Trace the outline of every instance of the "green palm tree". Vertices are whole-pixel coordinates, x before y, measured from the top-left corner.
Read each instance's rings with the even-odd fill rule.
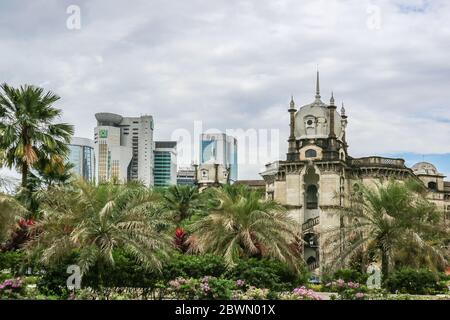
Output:
[[[185,220],[187,220],[197,213],[203,208],[202,201],[200,194],[198,190],[195,186],[183,185],[175,185],[168,188],[164,194],[164,207],[169,213],[172,217],[176,225],[179,226]]]
[[[61,115],[62,111],[51,106],[61,98],[51,92],[44,93],[42,88],[27,85],[16,88],[2,83],[0,95],[0,146],[2,162],[9,168],[16,168],[22,175],[22,187],[26,188],[28,178],[30,170],[40,160],[45,160],[52,165],[59,165],[63,163],[68,151],[67,145],[73,132],[73,127],[65,123],[53,123]]]
[[[291,244],[295,243],[299,227],[295,221],[289,217],[284,207],[272,201],[262,200],[259,193],[244,187],[223,186],[225,187],[211,190],[211,194],[215,197],[216,205],[206,217],[194,223],[192,227],[194,233],[189,241],[192,246],[191,251],[208,252],[223,256],[230,266],[234,265],[239,257],[270,257],[282,261],[297,271],[301,260],[298,253]]]
[[[421,261],[429,261],[432,265],[445,264],[445,256],[437,243],[446,232],[445,228],[442,224],[441,217],[434,204],[428,201],[425,196],[425,190],[419,181],[409,180],[404,183],[391,180],[386,184],[377,184],[374,189],[361,183],[355,184],[355,191],[350,197],[350,206],[343,208],[339,212],[345,222],[343,226],[325,231],[324,235],[326,239],[324,247],[326,256],[331,256],[333,251],[338,253],[331,260],[329,268],[342,267],[348,262],[350,256],[362,250],[369,249],[376,252],[381,261],[383,276],[387,279],[392,263],[392,259],[396,256],[398,260],[404,255],[404,251],[413,248],[424,257]],[[406,260],[402,261],[407,264]]]
[[[119,248],[132,255],[147,268],[153,270],[159,270],[162,266],[162,262],[168,255],[172,248],[171,239],[167,234],[159,230],[160,218],[155,212],[154,208],[158,199],[153,192],[138,184],[123,185],[103,184],[95,186],[80,179],[66,185],[55,185],[50,191],[44,192],[40,195],[42,220],[37,222],[35,226],[38,236],[28,245],[30,254],[38,253],[43,263],[48,264],[70,254],[75,250],[79,253],[77,263],[83,272],[87,272],[92,265],[104,266],[114,264],[113,251]]]

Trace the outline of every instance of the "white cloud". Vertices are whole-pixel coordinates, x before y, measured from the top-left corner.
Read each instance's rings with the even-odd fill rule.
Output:
[[[320,64],[324,101],[334,89],[337,100],[344,100],[350,117],[348,137],[352,154],[358,155],[403,152],[430,153],[450,152],[448,143],[450,112],[448,108],[450,77],[449,43],[450,31],[450,3],[444,0],[426,1],[387,0],[283,1],[147,1],[33,1],[1,1],[0,12],[1,80],[13,84],[38,83],[62,96],[59,106],[64,109],[64,120],[75,124],[77,135],[91,137],[95,123],[94,113],[107,110],[127,115],[151,114],[155,117],[157,139],[167,139],[176,128],[192,128],[194,120],[203,120],[204,126],[221,129],[280,128],[281,154],[287,151],[288,98],[293,93],[298,104],[307,104],[313,99],[315,67]],[[66,25],[66,7],[75,3],[81,7],[82,30],[67,30]],[[367,27],[368,5],[380,7],[380,30],[372,30]],[[256,178],[262,164],[242,167],[241,178]]]

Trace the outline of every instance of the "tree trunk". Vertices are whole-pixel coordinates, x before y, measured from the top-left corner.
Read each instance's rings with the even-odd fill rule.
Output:
[[[385,249],[382,249],[382,274],[383,280],[387,279],[389,272],[389,251]]]
[[[22,166],[22,187],[25,188],[27,187],[27,181],[29,168],[27,163],[23,163]]]

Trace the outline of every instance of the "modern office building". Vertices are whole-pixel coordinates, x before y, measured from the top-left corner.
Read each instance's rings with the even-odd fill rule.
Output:
[[[213,162],[229,169],[229,181],[232,183],[236,181],[238,177],[237,150],[237,141],[234,137],[221,133],[215,133],[213,134],[202,134],[200,144],[200,165],[207,163]]]
[[[186,167],[188,168],[180,168],[177,173],[177,185],[191,185],[191,186],[195,185],[195,168],[191,167]]]
[[[147,186],[153,186],[153,120],[152,116],[130,117],[123,117],[119,115],[110,113],[97,113],[95,116],[97,120],[97,126],[94,133],[95,151],[97,162],[97,168],[96,173],[98,182],[107,181],[115,178],[121,182],[130,181],[141,181]]]
[[[94,143],[91,139],[76,137],[72,137],[71,142],[69,145],[69,162],[75,166],[71,169],[74,174],[78,176],[83,177],[86,181],[93,182],[95,181],[95,160]]]
[[[173,141],[155,141],[154,158],[154,186],[159,187],[165,187],[177,184],[177,152],[176,150],[177,142]]]

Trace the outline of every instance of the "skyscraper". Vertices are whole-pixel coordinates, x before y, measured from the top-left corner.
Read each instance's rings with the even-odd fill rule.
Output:
[[[123,117],[119,115],[110,113],[96,113],[97,125],[94,134],[95,146],[97,162],[97,182],[107,181],[113,178],[123,182],[128,181],[141,181],[147,186],[153,186],[153,120],[152,116],[131,117]]]
[[[200,164],[213,161],[214,163],[222,165],[230,170],[229,179],[232,183],[237,180],[238,176],[237,153],[237,141],[234,137],[225,135],[224,133],[215,133],[211,134],[201,134],[200,153]]]
[[[82,177],[87,181],[94,182],[95,178],[95,162],[94,143],[91,139],[76,137],[72,137],[71,142],[68,147],[69,147],[69,162],[74,165],[71,171],[76,175]]]
[[[173,141],[155,141],[154,160],[154,185],[160,187],[165,187],[171,185],[175,185],[177,182],[177,152],[176,150],[177,142]]]

